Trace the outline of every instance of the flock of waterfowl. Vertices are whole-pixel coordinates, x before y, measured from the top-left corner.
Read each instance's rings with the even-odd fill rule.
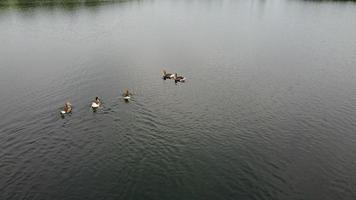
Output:
[[[168,73],[164,70],[162,70],[162,72],[163,76],[161,77],[165,80],[168,79],[172,79],[176,82],[174,83],[181,82],[185,82],[185,77],[181,76],[178,76],[177,73],[171,74],[173,73]]]
[[[178,74],[176,73],[167,73],[166,70],[162,70],[162,78],[163,80],[172,79],[176,84],[179,82],[185,82],[186,78],[182,76],[178,76]],[[92,102],[91,107],[93,110],[94,111],[95,111],[102,106],[102,103],[99,97],[96,97],[94,101]],[[62,115],[71,113],[72,111],[72,105],[70,102],[66,102],[62,111],[60,112]],[[122,95],[123,99],[127,102],[130,100],[132,95],[133,95],[130,91],[126,89],[123,93]]]

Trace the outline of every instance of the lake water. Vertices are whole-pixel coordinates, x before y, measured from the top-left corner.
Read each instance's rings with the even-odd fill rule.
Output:
[[[146,0],[79,4],[32,4],[3,6],[0,10],[0,148],[0,199],[263,199],[305,199],[316,200],[356,199],[356,3],[285,0],[179,0]],[[172,80],[162,80],[159,72],[163,69],[183,75],[187,78],[186,83],[175,84]],[[93,113],[89,105],[96,96],[102,97],[104,108]],[[59,112],[67,100],[73,104],[73,113],[62,118]],[[134,92],[134,99],[127,104],[119,96],[126,87]]]

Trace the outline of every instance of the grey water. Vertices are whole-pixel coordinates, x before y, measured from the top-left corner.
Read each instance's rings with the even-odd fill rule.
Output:
[[[356,199],[356,3],[348,2],[284,0],[179,0],[135,0],[129,1],[93,1],[85,3],[68,2],[63,3],[7,1],[0,6],[0,199],[247,199],[298,199],[315,200]],[[159,72],[163,69],[185,76],[188,81],[176,84],[171,80],[162,80]],[[102,98],[105,107],[93,113],[89,104],[97,95]],[[62,118],[59,113],[66,101],[73,103],[73,113]],[[125,103],[120,96],[124,89],[130,89],[134,94],[132,101]]]

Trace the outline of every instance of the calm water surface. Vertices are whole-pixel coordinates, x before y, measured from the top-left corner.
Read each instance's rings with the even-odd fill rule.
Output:
[[[284,0],[210,0],[202,1],[147,0],[64,6],[64,4],[11,6],[0,8],[0,151],[0,199],[240,199],[306,199],[315,200],[356,199],[356,4]],[[161,80],[159,71],[163,68],[187,76],[188,82],[181,84]],[[67,99],[75,106],[72,115],[60,118],[59,111]],[[94,114],[89,107],[94,96],[101,96],[105,107]],[[135,92],[134,100],[127,104],[119,97],[125,87]]]

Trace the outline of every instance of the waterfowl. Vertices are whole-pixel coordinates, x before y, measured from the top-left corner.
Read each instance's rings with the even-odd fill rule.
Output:
[[[72,112],[72,106],[70,102],[66,102],[62,111],[59,112],[62,114],[67,114]]]
[[[175,83],[180,82],[185,82],[186,78],[182,76],[178,76],[176,72],[173,76],[173,78],[175,82]]]
[[[101,102],[99,98],[100,97],[96,97],[94,101],[92,102],[91,107],[94,109],[99,108],[101,104]]]
[[[162,70],[163,77],[162,75],[162,77],[164,80],[173,78],[174,74],[168,73],[164,70]]]
[[[130,91],[126,89],[124,93],[122,95],[125,101],[128,101],[131,97],[132,93],[128,92]]]

